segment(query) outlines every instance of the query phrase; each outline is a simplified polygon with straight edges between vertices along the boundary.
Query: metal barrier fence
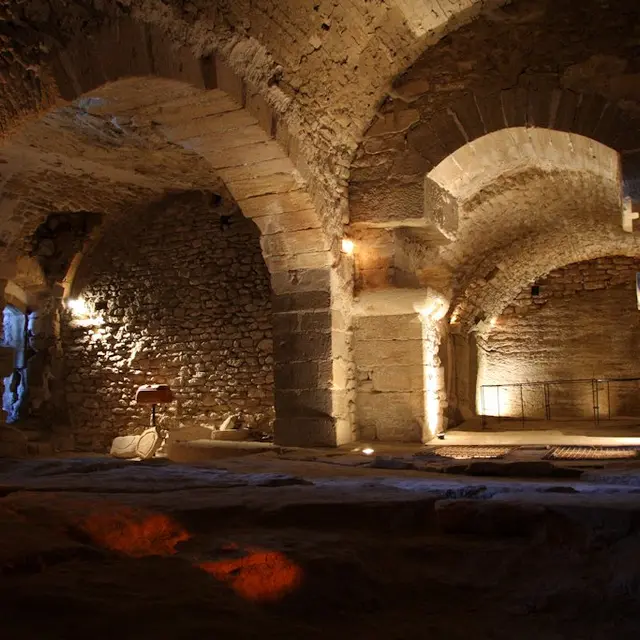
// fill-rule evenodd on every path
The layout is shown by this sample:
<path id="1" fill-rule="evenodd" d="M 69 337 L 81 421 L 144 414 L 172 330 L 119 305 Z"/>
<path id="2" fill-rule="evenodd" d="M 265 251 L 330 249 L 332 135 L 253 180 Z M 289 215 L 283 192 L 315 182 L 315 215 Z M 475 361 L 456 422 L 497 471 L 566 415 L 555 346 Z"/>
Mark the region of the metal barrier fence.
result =
<path id="1" fill-rule="evenodd" d="M 501 409 L 500 394 L 501 390 L 515 391 L 519 397 L 520 413 L 520 419 L 524 423 L 527 419 L 524 396 L 525 390 L 534 389 L 541 389 L 544 406 L 544 420 L 548 421 L 552 420 L 553 406 L 551 391 L 554 387 L 578 385 L 585 385 L 587 393 L 590 385 L 592 404 L 593 420 L 596 425 L 603 419 L 601 415 L 601 404 L 600 399 L 601 393 L 606 393 L 606 411 L 608 420 L 616 419 L 612 416 L 611 389 L 611 384 L 621 384 L 640 383 L 640 377 L 618 378 L 562 379 L 540 382 L 533 382 L 493 385 L 482 385 L 480 391 L 482 426 L 486 426 L 488 417 L 496 417 L 499 422 L 503 419 L 513 419 L 519 417 L 512 415 L 501 415 Z M 496 415 L 492 414 L 487 415 L 488 404 L 487 399 L 487 390 L 494 390 L 496 395 Z M 637 404 L 640 408 L 640 396 Z"/>

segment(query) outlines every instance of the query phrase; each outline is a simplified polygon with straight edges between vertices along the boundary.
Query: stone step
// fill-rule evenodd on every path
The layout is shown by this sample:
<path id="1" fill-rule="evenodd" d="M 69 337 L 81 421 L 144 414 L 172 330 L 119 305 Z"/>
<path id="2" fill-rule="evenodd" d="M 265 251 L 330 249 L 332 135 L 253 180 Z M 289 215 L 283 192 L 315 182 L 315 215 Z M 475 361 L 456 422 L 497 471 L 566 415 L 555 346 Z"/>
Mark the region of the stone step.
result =
<path id="1" fill-rule="evenodd" d="M 204 462 L 224 458 L 252 455 L 274 450 L 274 444 L 249 441 L 192 440 L 183 442 L 179 441 L 170 444 L 166 451 L 166 457 L 176 462 Z"/>

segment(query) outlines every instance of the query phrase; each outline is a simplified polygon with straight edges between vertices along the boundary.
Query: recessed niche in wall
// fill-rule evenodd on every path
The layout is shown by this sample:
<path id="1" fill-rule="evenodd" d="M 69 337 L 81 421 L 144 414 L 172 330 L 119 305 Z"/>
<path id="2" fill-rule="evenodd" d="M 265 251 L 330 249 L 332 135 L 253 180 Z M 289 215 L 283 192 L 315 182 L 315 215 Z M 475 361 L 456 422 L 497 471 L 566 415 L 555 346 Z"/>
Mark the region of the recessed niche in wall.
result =
<path id="1" fill-rule="evenodd" d="M 540 287 L 537 285 L 535 285 L 531 287 L 531 295 L 534 297 L 536 297 L 540 295 Z"/>

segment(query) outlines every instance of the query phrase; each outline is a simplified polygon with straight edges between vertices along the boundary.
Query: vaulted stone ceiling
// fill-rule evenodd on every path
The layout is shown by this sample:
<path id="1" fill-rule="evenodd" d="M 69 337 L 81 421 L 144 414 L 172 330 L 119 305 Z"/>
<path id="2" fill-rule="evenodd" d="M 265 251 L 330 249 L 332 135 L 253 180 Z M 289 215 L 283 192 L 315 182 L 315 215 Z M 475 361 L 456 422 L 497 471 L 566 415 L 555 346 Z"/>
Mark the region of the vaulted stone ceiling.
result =
<path id="1" fill-rule="evenodd" d="M 170 58 L 178 61 L 182 72 L 183 50 L 206 62 L 214 54 L 227 62 L 251 92 L 265 101 L 278 120 L 272 132 L 299 169 L 319 207 L 325 210 L 325 225 L 339 236 L 346 198 L 350 159 L 365 127 L 394 75 L 403 70 L 428 45 L 488 7 L 502 4 L 501 0 L 451 0 L 445 3 L 434 0 L 389 0 L 373 3 L 362 0 L 347 3 L 322 1 L 250 2 L 196 0 L 186 3 L 176 0 L 123 0 L 117 3 L 100 0 L 27 0 L 0 6 L 1 66 L 3 70 L 4 95 L 0 109 L 0 129 L 9 133 L 24 119 L 69 97 L 64 85 L 71 81 L 73 98 L 113 78 L 114 72 L 131 73 L 131 56 L 152 55 L 161 76 Z M 174 51 L 159 51 L 157 41 L 167 42 Z M 139 38 L 140 50 L 130 49 Z M 82 79 L 76 72 L 83 67 Z"/>
<path id="2" fill-rule="evenodd" d="M 640 5 L 632 1 L 574 3 L 569 0 L 520 0 L 490 11 L 426 49 L 414 64 L 396 78 L 357 151 L 350 176 L 350 217 L 353 233 L 364 242 L 365 265 L 372 285 L 435 286 L 452 296 L 454 321 L 460 318 L 469 325 L 500 312 L 526 283 L 570 262 L 616 253 L 637 255 L 637 239 L 621 232 L 621 193 L 633 196 L 640 173 L 640 73 L 637 31 Z"/>
<path id="3" fill-rule="evenodd" d="M 254 185 L 265 178 L 270 193 L 273 189 L 272 173 L 291 174 L 280 158 L 267 158 L 279 166 L 263 175 L 236 173 L 219 161 L 221 147 L 203 148 L 198 129 L 214 104 L 225 104 L 224 92 L 201 99 L 200 89 L 163 85 L 164 96 L 143 101 L 140 94 L 152 87 L 139 80 L 136 99 L 122 99 L 123 80 L 100 90 L 100 83 L 131 72 L 129 40 L 139 39 L 157 74 L 172 65 L 191 68 L 195 59 L 206 67 L 214 54 L 225 60 L 244 82 L 235 98 L 243 104 L 265 102 L 263 122 L 241 110 L 225 126 L 230 138 L 258 124 L 280 144 L 301 175 L 279 182 L 275 190 L 309 193 L 314 202 L 297 195 L 284 213 L 309 211 L 308 222 L 297 223 L 295 250 L 312 256 L 327 248 L 305 231 L 315 229 L 314 205 L 325 213 L 325 229 L 340 237 L 348 179 L 351 178 L 351 219 L 365 220 L 376 198 L 362 197 L 371 188 L 375 197 L 383 183 L 402 206 L 423 206 L 423 176 L 465 142 L 496 128 L 525 124 L 569 129 L 604 139 L 621 152 L 637 149 L 638 91 L 635 35 L 612 38 L 625 25 L 633 24 L 639 10 L 632 0 L 618 0 L 615 7 L 593 0 L 578 9 L 570 0 L 499 2 L 408 0 L 277 3 L 154 0 L 111 2 L 80 0 L 26 0 L 1 7 L 5 89 L 0 124 L 7 133 L 35 112 L 59 102 L 66 81 L 75 93 L 90 97 L 53 112 L 9 139 L 5 146 L 4 242 L 26 236 L 47 210 L 121 209 L 170 189 L 210 188 L 219 178 L 235 182 L 239 195 L 255 199 Z M 450 265 L 460 264 L 454 253 L 473 251 L 462 244 L 444 251 Z M 291 249 L 276 238 L 265 248 L 280 257 Z M 365 139 L 352 166 L 351 157 L 370 123 Z M 508 191 L 508 182 L 494 191 Z M 417 238 L 428 250 L 430 241 Z"/>
<path id="4" fill-rule="evenodd" d="M 197 155 L 169 142 L 154 132 L 148 121 L 119 120 L 112 114 L 107 116 L 91 113 L 91 101 L 79 101 L 71 105 L 54 111 L 28 125 L 0 149 L 0 173 L 2 180 L 0 207 L 0 238 L 5 246 L 17 246 L 28 253 L 31 234 L 47 215 L 59 211 L 92 211 L 106 215 L 122 212 L 162 198 L 168 192 L 221 188 L 221 183 L 213 168 Z"/>
<path id="5" fill-rule="evenodd" d="M 640 19 L 640 6 L 633 0 L 618 0 L 612 3 L 593 0 L 577 5 L 570 0 L 519 0 L 502 9 L 491 11 L 427 49 L 412 67 L 395 79 L 393 89 L 378 111 L 357 153 L 351 178 L 351 208 L 357 217 L 360 202 L 366 202 L 367 189 L 379 181 L 400 187 L 420 178 L 461 146 L 488 133 L 507 127 L 532 126 L 568 131 L 591 137 L 630 157 L 635 157 L 640 146 L 640 67 L 635 27 Z"/>

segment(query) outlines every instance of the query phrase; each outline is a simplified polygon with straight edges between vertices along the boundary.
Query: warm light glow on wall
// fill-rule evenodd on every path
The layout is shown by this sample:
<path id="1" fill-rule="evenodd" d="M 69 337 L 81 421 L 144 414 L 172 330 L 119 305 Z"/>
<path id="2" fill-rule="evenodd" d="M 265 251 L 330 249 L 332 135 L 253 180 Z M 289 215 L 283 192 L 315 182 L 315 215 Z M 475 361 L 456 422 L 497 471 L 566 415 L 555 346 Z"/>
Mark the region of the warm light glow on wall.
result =
<path id="1" fill-rule="evenodd" d="M 80 327 L 91 327 L 102 326 L 104 323 L 104 318 L 100 315 L 95 315 L 89 305 L 83 297 L 80 296 L 66 301 L 66 306 L 73 315 L 73 325 Z"/>
<path id="2" fill-rule="evenodd" d="M 90 315 L 90 311 L 89 307 L 83 297 L 79 297 L 74 299 L 67 299 L 66 304 L 67 308 L 71 311 L 74 316 L 80 318 L 85 318 Z"/>
<path id="3" fill-rule="evenodd" d="M 355 248 L 355 244 L 353 240 L 347 238 L 343 238 L 342 241 L 342 252 L 348 255 L 353 255 Z"/>
<path id="4" fill-rule="evenodd" d="M 428 303 L 425 307 L 419 309 L 418 311 L 423 318 L 436 322 L 440 321 L 446 314 L 448 307 L 447 302 L 440 298 L 435 298 Z"/>
<path id="5" fill-rule="evenodd" d="M 521 403 L 520 391 L 518 387 L 502 387 L 500 388 L 489 386 L 482 389 L 483 374 L 480 372 L 478 378 L 478 386 L 476 398 L 476 404 L 478 415 L 484 415 L 490 417 L 520 417 L 522 412 Z M 544 400 L 541 390 L 538 398 L 536 396 L 535 403 L 537 407 L 544 407 Z M 525 387 L 525 403 L 528 404 L 531 400 L 531 394 Z"/>
<path id="6" fill-rule="evenodd" d="M 443 430 L 443 421 L 441 395 L 442 390 L 441 367 L 439 352 L 441 337 L 437 322 L 433 321 L 434 315 L 422 315 L 424 383 L 424 415 L 426 431 L 423 435 L 424 442 L 431 439 Z M 440 315 L 439 310 L 436 315 Z"/>
<path id="7" fill-rule="evenodd" d="M 427 428 L 431 436 L 436 436 L 439 431 L 441 419 L 441 405 L 438 394 L 438 384 L 437 375 L 432 367 L 428 368 L 425 376 L 426 380 L 425 395 Z"/>

